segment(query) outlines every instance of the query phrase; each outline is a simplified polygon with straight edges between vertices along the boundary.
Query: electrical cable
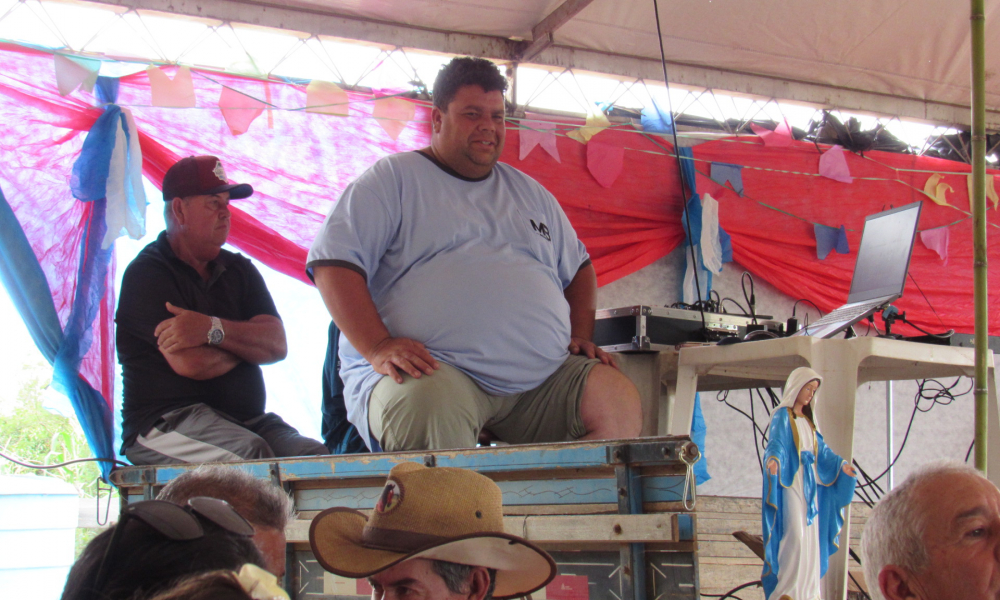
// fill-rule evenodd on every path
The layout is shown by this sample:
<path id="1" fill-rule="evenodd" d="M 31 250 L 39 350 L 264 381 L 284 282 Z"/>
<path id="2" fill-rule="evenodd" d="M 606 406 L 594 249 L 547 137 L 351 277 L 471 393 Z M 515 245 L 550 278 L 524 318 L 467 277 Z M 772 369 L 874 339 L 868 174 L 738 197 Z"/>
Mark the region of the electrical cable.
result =
<path id="1" fill-rule="evenodd" d="M 938 319 L 942 326 L 945 325 L 943 321 L 919 285 L 913 277 L 911 272 L 908 270 L 907 274 L 918 290 L 921 294 L 928 306 L 934 314 Z"/>
<path id="2" fill-rule="evenodd" d="M 956 331 L 953 329 L 949 329 L 947 332 L 938 334 L 932 333 L 927 331 L 913 323 L 904 317 L 900 317 L 900 320 L 904 323 L 926 335 L 929 336 L 942 339 L 947 339 L 953 336 Z"/>
<path id="3" fill-rule="evenodd" d="M 728 297 L 724 297 L 720 303 L 720 308 L 725 301 L 729 301 L 734 304 L 740 309 L 741 313 L 745 316 L 750 316 L 750 313 L 737 301 L 733 299 Z"/>
<path id="4" fill-rule="evenodd" d="M 772 414 L 771 410 L 773 407 L 768 407 L 768 406 L 764 398 L 764 394 L 761 388 L 755 388 L 761 403 L 763 406 L 768 416 L 769 421 Z M 751 397 L 753 394 L 754 390 L 751 390 Z"/>
<path id="5" fill-rule="evenodd" d="M 741 409 L 733 405 L 728 402 L 728 390 L 722 390 L 717 395 L 717 401 L 724 403 L 732 409 L 738 412 L 748 419 L 752 422 L 757 431 L 760 431 L 762 436 L 766 437 L 766 430 L 762 429 L 750 415 Z"/>
<path id="6" fill-rule="evenodd" d="M 904 449 L 916 415 L 918 411 L 925 413 L 930 411 L 936 405 L 948 405 L 955 401 L 956 394 L 952 392 L 959 382 L 958 378 L 952 385 L 947 386 L 934 379 L 918 380 L 918 391 L 915 400 L 914 409 L 912 413 L 900 447 L 895 456 L 886 469 L 868 483 L 859 485 L 858 487 L 867 487 L 873 485 L 888 473 L 898 460 Z M 931 404 L 927 409 L 920 408 L 920 400 L 931 400 Z M 938 389 L 929 394 L 926 389 L 931 384 L 938 385 Z M 971 383 L 969 389 L 957 395 L 965 395 L 971 391 L 975 383 Z M 941 398 L 947 398 L 947 401 L 942 401 Z"/>
<path id="7" fill-rule="evenodd" d="M 672 101 L 666 64 L 665 53 L 658 6 L 658 0 L 653 0 L 662 69 L 665 87 L 667 92 L 668 108 L 671 118 L 671 129 L 674 153 L 677 159 L 677 167 L 682 193 L 682 201 L 685 207 L 683 212 L 687 226 L 688 245 L 692 266 L 695 272 L 691 274 L 695 284 L 697 296 L 700 301 L 703 297 L 701 292 L 699 276 L 697 272 L 698 262 L 694 250 L 693 231 L 687 204 L 689 196 L 683 173 L 683 169 L 676 131 L 677 127 L 673 117 Z M 702 330 L 707 341 L 710 337 L 704 312 L 702 309 L 700 313 L 702 324 Z"/>
<path id="8" fill-rule="evenodd" d="M 0 451 L 0 457 L 23 467 L 42 470 L 53 469 L 67 466 L 73 464 L 87 462 L 108 462 L 123 466 L 130 466 L 130 464 L 114 459 L 90 457 L 92 458 L 81 458 L 50 465 L 40 465 L 26 462 L 12 457 Z"/>
<path id="9" fill-rule="evenodd" d="M 869 595 L 860 584 L 855 577 L 851 574 L 848 568 L 848 577 L 852 580 L 859 591 L 866 599 L 871 600 L 871 598 Z M 854 559 L 858 564 L 863 566 L 861 559 L 853 549 L 848 545 L 849 557 Z"/>
<path id="10" fill-rule="evenodd" d="M 812 301 L 804 298 L 795 301 L 793 305 L 793 312 L 792 316 L 794 317 L 796 313 L 797 305 L 801 302 L 806 302 L 812 305 L 819 313 L 821 317 L 824 316 L 823 311 Z"/>
<path id="11" fill-rule="evenodd" d="M 752 276 L 748 271 L 744 271 L 741 277 L 741 286 L 744 298 L 747 302 L 749 307 L 751 319 L 751 324 L 757 324 L 757 320 L 755 308 L 755 304 L 754 281 Z M 750 281 L 750 297 L 747 296 L 745 282 L 748 277 Z"/>
<path id="12" fill-rule="evenodd" d="M 722 301 L 721 297 L 716 290 L 709 290 L 709 295 L 710 299 L 714 294 L 715 300 L 709 302 L 714 306 L 714 310 L 711 312 L 724 312 L 721 307 Z"/>
<path id="13" fill-rule="evenodd" d="M 740 598 L 734 595 L 736 592 L 754 585 L 760 587 L 763 583 L 759 580 L 756 581 L 748 582 L 734 588 L 722 595 L 701 593 L 701 597 L 706 597 L 719 598 L 719 600 L 723 600 L 726 598 Z"/>

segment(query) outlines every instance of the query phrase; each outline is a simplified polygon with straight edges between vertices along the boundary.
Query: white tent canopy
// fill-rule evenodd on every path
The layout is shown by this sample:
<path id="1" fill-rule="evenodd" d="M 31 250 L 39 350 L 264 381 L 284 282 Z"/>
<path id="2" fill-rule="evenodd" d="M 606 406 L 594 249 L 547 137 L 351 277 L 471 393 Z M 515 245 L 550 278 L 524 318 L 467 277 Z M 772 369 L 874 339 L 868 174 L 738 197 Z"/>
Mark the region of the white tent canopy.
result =
<path id="1" fill-rule="evenodd" d="M 967 127 L 970 121 L 970 32 L 968 3 L 949 0 L 840 0 L 836 2 L 791 2 L 780 0 L 658 0 L 669 82 L 844 109 Z M 292 0 L 281 5 L 247 0 L 105 0 L 101 3 L 334 36 L 391 45 L 663 81 L 653 0 Z M 1000 128 L 1000 80 L 994 77 L 1000 70 L 1000 7 L 989 1 L 986 13 L 987 128 Z"/>

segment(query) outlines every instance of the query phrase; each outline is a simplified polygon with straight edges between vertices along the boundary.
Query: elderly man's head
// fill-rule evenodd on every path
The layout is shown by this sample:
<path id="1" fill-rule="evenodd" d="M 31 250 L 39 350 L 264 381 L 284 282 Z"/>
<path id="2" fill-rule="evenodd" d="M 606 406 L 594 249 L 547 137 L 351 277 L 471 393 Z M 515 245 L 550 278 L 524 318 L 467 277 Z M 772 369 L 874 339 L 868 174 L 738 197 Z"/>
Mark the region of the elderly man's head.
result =
<path id="1" fill-rule="evenodd" d="M 205 156 L 184 157 L 168 169 L 163 180 L 164 214 L 168 236 L 182 244 L 200 260 L 212 260 L 226 241 L 230 227 L 229 201 L 249 197 L 254 189 L 248 184 L 229 183 L 221 162 L 216 156 Z"/>
<path id="2" fill-rule="evenodd" d="M 936 600 L 950 598 L 973 600 L 1000 597 L 1000 490 L 973 468 L 957 463 L 940 463 L 926 467 L 915 473 L 881 500 L 867 522 L 862 539 L 863 564 L 869 589 L 886 600 Z"/>
<path id="3" fill-rule="evenodd" d="M 289 498 L 283 490 L 267 481 L 258 479 L 241 469 L 220 467 L 201 467 L 195 470 L 186 472 L 169 482 L 156 498 L 184 506 L 191 497 L 206 496 L 224 500 L 255 527 L 254 542 L 265 558 L 268 570 L 280 578 L 285 573 L 285 527 L 294 514 Z"/>
<path id="4" fill-rule="evenodd" d="M 345 508 L 333 508 L 322 512 L 312 522 L 309 535 L 311 548 L 321 566 L 337 575 L 353 578 L 367 578 L 374 590 L 373 597 L 383 600 L 488 600 L 525 596 L 545 586 L 555 575 L 555 563 L 549 555 L 526 540 L 504 532 L 500 489 L 491 479 L 472 471 L 445 467 L 428 468 L 416 463 L 403 463 L 393 468 L 370 517 L 358 511 Z"/>

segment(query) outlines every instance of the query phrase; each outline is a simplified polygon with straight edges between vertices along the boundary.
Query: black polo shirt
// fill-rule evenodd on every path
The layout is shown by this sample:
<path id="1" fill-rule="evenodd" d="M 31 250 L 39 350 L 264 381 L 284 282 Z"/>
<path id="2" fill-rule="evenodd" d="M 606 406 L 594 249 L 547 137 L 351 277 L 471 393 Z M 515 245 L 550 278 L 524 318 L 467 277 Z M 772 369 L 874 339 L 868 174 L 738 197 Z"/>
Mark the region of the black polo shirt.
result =
<path id="1" fill-rule="evenodd" d="M 242 362 L 224 375 L 208 380 L 199 381 L 176 374 L 158 349 L 154 330 L 159 323 L 174 316 L 165 308 L 165 303 L 229 320 L 244 321 L 261 314 L 279 316 L 273 301 L 259 272 L 245 256 L 224 250 L 209 264 L 210 278 L 205 282 L 194 268 L 176 257 L 163 231 L 155 241 L 146 246 L 129 265 L 124 273 L 115 321 L 118 358 L 123 370 L 123 448 L 131 445 L 138 435 L 148 432 L 160 416 L 170 411 L 197 403 L 203 403 L 242 421 L 261 415 L 265 408 L 266 393 L 261 369 L 258 365 Z"/>

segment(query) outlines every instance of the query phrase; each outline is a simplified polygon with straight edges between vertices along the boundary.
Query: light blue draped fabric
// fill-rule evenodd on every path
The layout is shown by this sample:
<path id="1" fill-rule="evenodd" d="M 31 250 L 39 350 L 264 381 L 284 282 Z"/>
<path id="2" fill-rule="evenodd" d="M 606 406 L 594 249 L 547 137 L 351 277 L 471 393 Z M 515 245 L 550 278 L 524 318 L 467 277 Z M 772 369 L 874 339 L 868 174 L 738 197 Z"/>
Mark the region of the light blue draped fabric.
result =
<path id="1" fill-rule="evenodd" d="M 68 335 L 63 333 L 45 275 L 13 211 L 0 190 L 0 281 L 4 285 L 42 355 L 55 366 L 52 383 L 70 399 L 89 444 L 95 456 L 109 459 L 115 456 L 112 441 L 112 417 L 110 404 L 79 375 L 79 366 L 85 346 L 89 349 L 89 340 L 79 325 L 67 327 Z M 82 282 L 78 289 L 69 325 L 82 323 L 87 314 L 93 315 L 96 308 L 86 306 L 94 300 L 87 290 L 93 287 Z M 109 462 L 100 462 L 102 475 L 106 477 L 112 467 Z M 106 261 L 108 257 L 95 257 L 94 262 Z M 98 270 L 103 282 L 107 264 L 103 271 Z M 95 271 L 93 263 L 88 268 Z M 87 244 L 87 235 L 82 243 Z"/>
<path id="2" fill-rule="evenodd" d="M 99 76 L 95 93 L 104 110 L 89 132 L 71 172 L 70 187 L 74 197 L 88 204 L 80 234 L 79 261 L 74 295 L 70 312 L 64 327 L 60 323 L 45 274 L 9 204 L 0 191 L 0 280 L 7 289 L 39 350 L 53 366 L 53 386 L 70 400 L 94 455 L 99 458 L 114 460 L 112 398 L 105 398 L 80 375 L 80 365 L 93 343 L 93 327 L 106 292 L 106 285 L 113 258 L 113 245 L 105 243 L 109 194 L 117 194 L 125 200 L 126 211 L 145 210 L 145 197 L 135 184 L 141 174 L 141 158 L 134 126 L 130 126 L 130 115 L 115 104 L 118 90 L 118 79 Z M 113 463 L 101 461 L 101 471 L 106 480 Z M 136 222 L 142 215 L 132 214 L 132 224 Z M 123 139 L 126 147 L 115 147 Z"/>

